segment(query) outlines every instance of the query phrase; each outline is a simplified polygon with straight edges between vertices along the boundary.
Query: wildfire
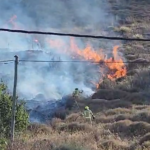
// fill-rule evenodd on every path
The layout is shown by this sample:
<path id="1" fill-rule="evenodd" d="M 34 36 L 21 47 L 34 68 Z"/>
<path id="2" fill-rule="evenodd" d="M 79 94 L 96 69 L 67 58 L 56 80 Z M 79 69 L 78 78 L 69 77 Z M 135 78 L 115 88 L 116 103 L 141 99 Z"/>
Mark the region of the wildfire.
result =
<path id="1" fill-rule="evenodd" d="M 105 55 L 107 55 L 102 52 L 102 49 L 95 51 L 92 47 L 92 46 L 88 44 L 85 49 L 80 49 L 73 38 L 70 39 L 70 44 L 67 48 L 66 46 L 66 44 L 62 41 L 58 40 L 50 40 L 49 42 L 51 47 L 57 48 L 62 50 L 61 52 L 67 52 L 66 51 L 66 49 L 68 49 L 68 52 L 72 52 L 75 56 L 74 56 L 71 58 L 81 57 L 86 60 L 92 61 L 96 63 L 98 63 L 103 62 L 103 63 L 108 69 L 107 77 L 111 80 L 113 81 L 119 78 L 126 76 L 127 71 L 126 68 L 126 67 L 121 57 L 120 55 L 119 57 L 118 50 L 119 46 L 115 46 L 112 53 L 114 55 L 110 58 L 106 59 Z M 91 83 L 93 83 L 98 89 L 99 84 L 103 81 L 99 81 L 98 83 L 95 83 L 91 81 Z M 104 73 L 102 72 L 104 71 L 100 70 L 101 73 Z M 62 48 L 59 47 L 63 46 L 62 47 Z M 65 51 L 63 49 L 65 48 Z"/>
<path id="2" fill-rule="evenodd" d="M 102 49 L 98 50 L 96 50 L 89 44 L 84 48 L 79 48 L 74 39 L 75 38 L 70 38 L 70 44 L 67 45 L 63 40 L 51 39 L 49 39 L 47 40 L 50 45 L 50 46 L 58 50 L 56 51 L 61 51 L 61 53 L 65 53 L 66 54 L 71 53 L 72 55 L 72 59 L 79 58 L 81 58 L 88 61 L 92 61 L 98 64 L 100 64 L 100 62 L 103 62 L 103 64 L 107 69 L 108 70 L 105 74 L 103 70 L 99 70 L 100 73 L 104 75 L 102 76 L 107 76 L 109 79 L 113 81 L 119 78 L 126 76 L 127 70 L 125 65 L 121 57 L 118 53 L 118 46 L 115 46 L 112 52 L 113 56 L 109 58 L 107 58 Z M 14 29 L 18 28 L 18 26 L 15 22 L 15 21 L 17 18 L 17 16 L 15 15 L 7 22 L 10 23 L 13 27 Z M 100 80 L 98 83 L 91 82 L 97 87 L 97 89 L 101 82 Z M 34 39 L 32 40 L 40 46 L 39 40 L 38 39 Z M 102 69 L 101 67 L 100 69 Z"/>
<path id="3" fill-rule="evenodd" d="M 78 48 L 78 47 L 75 43 L 74 39 L 72 37 L 71 40 L 71 44 L 70 42 L 71 48 L 71 50 L 78 55 L 81 56 L 86 60 L 92 60 L 96 62 L 99 62 L 104 59 L 104 55 L 103 54 L 99 54 L 95 51 L 94 51 L 90 45 L 86 45 L 88 46 L 86 48 L 82 50 Z"/>
<path id="4" fill-rule="evenodd" d="M 114 80 L 118 78 L 123 77 L 125 76 L 127 72 L 126 67 L 123 61 L 118 55 L 117 50 L 118 50 L 118 46 L 115 46 L 113 50 L 113 58 L 111 58 L 105 61 L 105 62 L 109 69 L 113 71 L 113 72 L 114 73 L 110 74 L 107 75 L 109 79 Z"/>

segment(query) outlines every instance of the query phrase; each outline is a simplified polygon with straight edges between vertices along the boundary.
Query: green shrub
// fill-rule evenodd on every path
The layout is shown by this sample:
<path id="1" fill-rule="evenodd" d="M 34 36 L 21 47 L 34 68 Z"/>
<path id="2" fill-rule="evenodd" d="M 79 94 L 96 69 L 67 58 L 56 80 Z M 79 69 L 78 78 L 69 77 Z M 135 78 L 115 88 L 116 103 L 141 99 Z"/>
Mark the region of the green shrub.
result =
<path id="1" fill-rule="evenodd" d="M 8 137 L 10 133 L 11 118 L 12 114 L 12 97 L 7 91 L 7 86 L 6 86 L 2 83 L 0 83 L 0 137 Z M 21 101 L 19 101 L 17 100 L 16 108 L 15 119 L 15 131 L 18 132 L 22 131 L 22 130 L 26 129 L 26 126 L 27 128 L 29 122 L 28 121 L 28 115 L 25 109 L 24 105 L 25 103 Z"/>

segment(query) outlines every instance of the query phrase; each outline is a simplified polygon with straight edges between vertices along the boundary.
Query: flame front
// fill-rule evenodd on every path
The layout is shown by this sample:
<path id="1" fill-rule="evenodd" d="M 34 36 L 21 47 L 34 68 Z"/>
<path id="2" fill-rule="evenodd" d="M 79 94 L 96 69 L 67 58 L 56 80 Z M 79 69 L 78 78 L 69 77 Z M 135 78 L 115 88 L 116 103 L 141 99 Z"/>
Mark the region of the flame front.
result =
<path id="1" fill-rule="evenodd" d="M 50 40 L 49 42 L 51 47 L 54 47 L 62 50 L 60 51 L 66 53 L 66 49 L 68 49 L 68 52 L 70 52 L 74 54 L 74 57 L 71 58 L 75 58 L 80 57 L 86 60 L 92 61 L 96 63 L 104 62 L 102 63 L 107 67 L 108 71 L 106 75 L 109 79 L 113 81 L 119 78 L 126 76 L 127 71 L 126 68 L 126 67 L 121 57 L 121 56 L 118 55 L 118 50 L 119 46 L 115 46 L 112 53 L 114 55 L 110 58 L 106 59 L 105 55 L 107 55 L 102 52 L 102 49 L 95 51 L 92 47 L 91 45 L 87 45 L 86 48 L 82 49 L 81 50 L 75 42 L 74 38 L 71 38 L 70 41 L 70 46 L 68 47 L 66 47 L 64 42 L 59 40 Z M 98 89 L 99 84 L 103 81 L 100 80 L 98 83 L 94 83 L 92 80 L 91 83 L 93 83 Z M 101 70 L 98 71 L 101 73 L 103 73 L 103 71 Z M 61 47 L 62 45 L 62 49 Z"/>
<path id="2" fill-rule="evenodd" d="M 74 39 L 75 38 L 70 38 L 70 44 L 67 45 L 63 40 L 51 39 L 49 39 L 47 40 L 50 45 L 50 47 L 53 47 L 58 51 L 62 53 L 74 55 L 72 57 L 73 59 L 77 58 L 77 57 L 88 61 L 92 61 L 98 64 L 98 63 L 103 62 L 103 63 L 108 70 L 106 74 L 104 74 L 102 68 L 100 68 L 99 72 L 105 76 L 107 76 L 109 79 L 114 81 L 115 80 L 122 77 L 126 76 L 127 70 L 125 65 L 122 59 L 118 54 L 118 46 L 115 46 L 112 52 L 113 56 L 112 57 L 107 59 L 107 58 L 102 49 L 98 50 L 94 50 L 90 44 L 87 45 L 84 49 L 80 49 L 76 43 Z M 13 27 L 14 29 L 19 28 L 15 21 L 17 18 L 17 16 L 15 15 L 7 22 L 10 23 Z M 97 88 L 102 81 L 101 79 L 98 83 L 93 82 L 91 81 Z M 33 39 L 34 42 L 39 44 L 39 40 L 37 39 Z"/>
<path id="3" fill-rule="evenodd" d="M 105 60 L 105 63 L 107 66 L 112 72 L 112 73 L 107 75 L 108 78 L 112 80 L 114 80 L 118 78 L 120 78 L 126 76 L 127 71 L 126 68 L 126 67 L 123 61 L 118 55 L 118 46 L 115 46 L 113 50 L 113 58 L 111 58 L 107 60 Z"/>
<path id="4" fill-rule="evenodd" d="M 97 62 L 99 62 L 104 59 L 104 55 L 103 54 L 99 54 L 95 51 L 94 51 L 90 45 L 86 45 L 88 46 L 84 49 L 79 49 L 77 45 L 76 45 L 74 40 L 75 39 L 71 38 L 71 43 L 70 41 L 71 49 L 72 51 L 79 56 L 83 57 L 85 60 L 91 60 Z"/>

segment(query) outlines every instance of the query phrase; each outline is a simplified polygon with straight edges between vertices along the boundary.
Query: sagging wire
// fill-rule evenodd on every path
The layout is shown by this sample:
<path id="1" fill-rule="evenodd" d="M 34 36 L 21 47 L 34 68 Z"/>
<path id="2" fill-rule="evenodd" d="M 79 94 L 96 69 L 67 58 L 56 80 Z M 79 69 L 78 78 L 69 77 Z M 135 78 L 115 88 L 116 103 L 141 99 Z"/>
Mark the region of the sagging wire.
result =
<path id="1" fill-rule="evenodd" d="M 76 60 L 72 61 L 74 60 L 65 60 L 59 61 L 61 60 L 56 61 L 50 60 L 19 60 L 19 62 L 28 62 L 43 63 L 48 62 L 48 63 L 52 62 L 59 63 L 90 63 L 101 64 L 105 63 L 106 64 L 111 63 L 109 64 L 120 63 L 129 64 L 130 63 L 141 64 L 139 63 L 148 64 L 150 63 L 150 61 L 145 61 L 147 60 L 144 61 L 135 62 L 133 61 L 134 62 L 130 61 L 122 62 L 124 61 L 116 62 L 109 62 L 105 61 L 107 62 L 103 61 L 96 62 L 94 61 L 88 61 Z M 14 60 L 0 60 L 0 63 L 2 63 L 6 64 L 14 62 Z"/>
<path id="2" fill-rule="evenodd" d="M 116 37 L 111 37 L 103 36 L 87 35 L 80 34 L 64 33 L 48 32 L 38 31 L 34 31 L 20 30 L 8 29 L 4 28 L 0 28 L 0 31 L 8 32 L 17 33 L 32 34 L 38 34 L 49 35 L 64 36 L 80 37 L 87 38 L 103 39 L 114 40 L 119 40 L 134 41 L 143 41 L 147 42 L 145 41 L 150 41 L 150 39 L 138 38 L 132 38 Z"/>
<path id="3" fill-rule="evenodd" d="M 63 63 L 67 62 L 80 63 L 90 63 L 101 64 L 106 63 L 104 64 L 113 63 L 111 64 L 116 63 L 125 63 L 123 64 L 136 63 L 137 64 L 142 63 L 147 64 L 145 63 L 150 63 L 150 61 L 146 61 L 136 62 L 133 61 L 133 62 L 128 61 L 124 62 L 123 61 L 117 62 L 109 62 L 105 61 L 107 62 L 103 61 L 96 62 L 94 61 L 88 61 L 74 60 L 75 61 L 70 60 L 66 60 L 62 61 L 64 60 L 60 61 L 54 61 L 46 60 L 48 61 L 44 60 L 18 60 L 21 62 L 34 62 L 41 63 L 50 62 L 61 63 L 65 62 Z"/>
<path id="4" fill-rule="evenodd" d="M 0 60 L 0 63 L 3 64 L 9 64 L 14 62 L 14 60 Z"/>

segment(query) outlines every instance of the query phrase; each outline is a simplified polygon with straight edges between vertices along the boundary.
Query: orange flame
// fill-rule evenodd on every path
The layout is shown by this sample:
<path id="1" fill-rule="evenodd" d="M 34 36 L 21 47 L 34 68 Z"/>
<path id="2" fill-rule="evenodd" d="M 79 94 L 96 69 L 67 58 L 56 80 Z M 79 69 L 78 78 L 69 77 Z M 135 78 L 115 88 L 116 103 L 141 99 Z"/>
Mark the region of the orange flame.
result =
<path id="1" fill-rule="evenodd" d="M 127 70 L 125 65 L 123 61 L 118 55 L 118 51 L 117 51 L 119 47 L 120 46 L 115 46 L 113 50 L 113 58 L 111 58 L 105 61 L 105 62 L 107 66 L 112 72 L 112 74 L 108 74 L 107 77 L 112 80 L 114 80 L 118 78 L 120 78 L 126 76 Z"/>
<path id="2" fill-rule="evenodd" d="M 90 45 L 86 45 L 88 46 L 86 48 L 82 50 L 78 48 L 78 47 L 75 43 L 74 39 L 72 37 L 71 39 L 71 44 L 70 42 L 71 46 L 71 50 L 77 54 L 77 55 L 81 56 L 86 60 L 92 60 L 96 62 L 100 62 L 104 57 L 105 56 L 101 53 L 99 54 L 95 51 L 94 51 Z"/>
<path id="3" fill-rule="evenodd" d="M 50 40 L 48 41 L 51 47 L 53 47 L 57 49 L 57 50 L 61 50 L 61 52 L 66 53 L 70 52 L 69 53 L 73 54 L 72 58 L 75 59 L 76 57 L 80 57 L 86 60 L 93 61 L 98 63 L 102 61 L 109 70 L 107 76 L 110 80 L 114 80 L 118 78 L 126 76 L 127 70 L 125 64 L 124 64 L 122 59 L 118 54 L 118 46 L 115 46 L 113 50 L 113 57 L 112 57 L 108 59 L 105 58 L 105 55 L 107 55 L 102 52 L 102 49 L 98 50 L 94 50 L 91 45 L 88 44 L 84 49 L 80 49 L 73 38 L 71 38 L 70 41 L 70 45 L 66 45 L 66 44 L 64 41 L 60 40 Z M 18 27 L 18 26 L 15 22 L 15 21 L 17 18 L 17 16 L 15 14 L 8 22 L 12 24 L 14 29 L 17 29 Z M 100 80 L 99 83 L 94 83 L 98 88 L 98 86 L 101 82 Z M 36 39 L 34 39 L 34 42 L 38 43 L 40 42 Z M 100 70 L 101 73 L 104 73 L 102 72 L 104 71 Z"/>
<path id="4" fill-rule="evenodd" d="M 84 49 L 80 49 L 73 38 L 71 38 L 70 41 L 70 46 L 67 47 L 65 43 L 63 41 L 59 40 L 50 40 L 49 42 L 51 47 L 57 48 L 63 50 L 60 52 L 64 52 L 66 53 L 71 52 L 76 56 L 74 56 L 71 58 L 81 57 L 85 59 L 86 60 L 93 61 L 97 63 L 102 62 L 103 62 L 108 69 L 109 70 L 107 76 L 109 79 L 113 81 L 119 78 L 126 76 L 127 71 L 126 68 L 125 64 L 124 64 L 122 59 L 118 54 L 118 47 L 120 46 L 115 46 L 113 50 L 113 57 L 106 59 L 105 56 L 106 54 L 103 53 L 101 48 L 99 51 L 95 51 L 89 44 Z M 102 80 L 97 83 L 91 82 L 92 83 L 98 88 L 100 83 L 102 82 Z M 101 73 L 104 73 L 102 72 L 104 71 L 100 70 Z M 66 51 L 67 50 L 69 51 Z"/>

